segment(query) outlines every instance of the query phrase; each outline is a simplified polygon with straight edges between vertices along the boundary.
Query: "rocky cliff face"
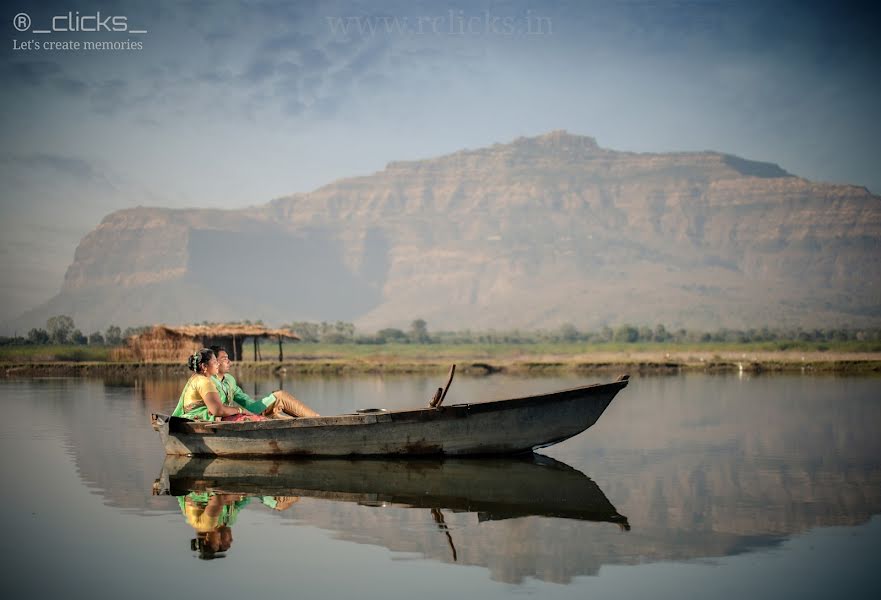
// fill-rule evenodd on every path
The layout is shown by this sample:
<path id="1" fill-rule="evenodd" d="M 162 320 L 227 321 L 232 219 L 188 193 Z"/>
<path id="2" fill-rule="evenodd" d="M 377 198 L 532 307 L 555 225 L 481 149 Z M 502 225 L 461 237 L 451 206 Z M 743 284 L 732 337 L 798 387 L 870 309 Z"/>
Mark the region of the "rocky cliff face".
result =
<path id="1" fill-rule="evenodd" d="M 601 148 L 592 138 L 554 132 L 545 135 L 422 161 L 390 163 L 381 173 L 338 181 L 307 194 L 298 194 L 240 211 L 133 209 L 111 214 L 81 242 L 59 296 L 27 317 L 38 322 L 47 314 L 69 312 L 85 328 L 159 321 L 190 322 L 206 319 L 353 320 L 364 329 L 406 325 L 412 318 L 424 317 L 432 328 L 549 328 L 568 321 L 585 328 L 625 322 L 689 327 L 822 326 L 881 323 L 881 200 L 861 187 L 815 183 L 790 175 L 777 166 L 713 152 L 657 154 L 624 153 Z M 218 269 L 232 273 L 235 285 L 219 285 Z"/>

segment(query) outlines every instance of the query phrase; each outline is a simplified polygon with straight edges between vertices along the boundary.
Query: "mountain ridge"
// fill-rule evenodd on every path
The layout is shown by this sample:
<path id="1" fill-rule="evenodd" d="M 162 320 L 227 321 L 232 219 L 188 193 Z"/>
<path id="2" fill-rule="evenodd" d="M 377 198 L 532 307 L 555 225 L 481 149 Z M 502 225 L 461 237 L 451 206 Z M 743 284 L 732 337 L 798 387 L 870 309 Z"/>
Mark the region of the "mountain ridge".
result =
<path id="1" fill-rule="evenodd" d="M 420 316 L 437 329 L 542 328 L 569 322 L 584 327 L 631 323 L 708 328 L 762 325 L 878 324 L 881 319 L 881 270 L 874 259 L 881 247 L 881 199 L 858 186 L 810 182 L 774 165 L 719 152 L 633 153 L 601 148 L 594 138 L 561 131 L 417 161 L 393 161 L 376 173 L 338 180 L 306 193 L 298 193 L 239 210 L 136 208 L 111 213 L 81 241 L 58 296 L 18 320 L 21 325 L 40 324 L 49 314 L 70 313 L 83 328 L 101 328 L 112 313 L 120 324 L 254 318 L 276 323 L 300 320 L 351 320 L 364 330 L 403 325 Z M 226 257 L 226 267 L 241 284 L 229 292 L 217 289 L 217 277 L 210 274 L 218 255 Z M 172 310 L 162 297 L 184 304 Z"/>

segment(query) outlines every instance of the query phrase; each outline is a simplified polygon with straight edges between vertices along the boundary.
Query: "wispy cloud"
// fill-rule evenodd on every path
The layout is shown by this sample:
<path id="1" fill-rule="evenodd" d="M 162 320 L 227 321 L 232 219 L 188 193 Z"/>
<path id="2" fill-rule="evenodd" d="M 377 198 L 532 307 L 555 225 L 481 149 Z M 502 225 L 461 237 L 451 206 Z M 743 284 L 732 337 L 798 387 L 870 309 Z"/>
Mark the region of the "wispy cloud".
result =
<path id="1" fill-rule="evenodd" d="M 47 170 L 89 181 L 106 181 L 104 177 L 99 175 L 89 161 L 78 158 L 45 153 L 41 153 L 26 155 L 15 155 L 3 152 L 0 156 L 0 167 L 11 167 L 22 169 Z"/>

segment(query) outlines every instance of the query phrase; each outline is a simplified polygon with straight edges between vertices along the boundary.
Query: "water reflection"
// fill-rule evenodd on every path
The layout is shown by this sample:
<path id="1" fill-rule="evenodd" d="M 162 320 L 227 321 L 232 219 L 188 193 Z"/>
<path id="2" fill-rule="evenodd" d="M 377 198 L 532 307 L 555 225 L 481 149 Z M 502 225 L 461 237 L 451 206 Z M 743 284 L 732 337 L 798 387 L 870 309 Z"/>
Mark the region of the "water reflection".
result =
<path id="1" fill-rule="evenodd" d="M 628 519 L 620 514 L 596 484 L 581 472 L 560 462 L 538 454 L 519 458 L 469 460 L 462 459 L 382 460 L 279 460 L 167 457 L 160 476 L 154 484 L 154 493 L 175 495 L 188 524 L 198 533 L 191 546 L 200 558 L 213 558 L 229 549 L 232 542 L 231 528 L 240 510 L 249 503 L 259 503 L 278 511 L 284 511 L 304 497 L 321 501 L 297 513 L 300 523 L 327 528 L 327 517 L 340 509 L 331 503 L 349 503 L 342 511 L 370 509 L 374 516 L 369 527 L 359 530 L 357 517 L 349 520 L 347 526 L 335 527 L 338 537 L 396 548 L 404 541 L 408 551 L 454 563 L 459 561 L 459 545 L 471 563 L 478 547 L 481 566 L 507 562 L 516 546 L 519 560 L 536 564 L 547 547 L 543 544 L 485 543 L 484 532 L 494 539 L 500 534 L 509 542 L 516 539 L 523 525 L 514 521 L 526 517 L 547 517 L 617 525 L 619 531 L 629 531 Z M 557 530 L 551 538 L 560 547 L 575 548 L 583 543 L 582 530 L 575 528 L 563 533 Z M 437 535 L 414 536 L 407 530 L 420 519 L 423 524 L 433 523 Z M 479 525 L 495 521 L 511 521 L 493 532 Z M 541 525 L 553 523 L 551 519 L 538 520 L 537 539 L 547 538 Z M 437 556 L 437 540 L 443 538 L 450 553 Z M 415 510 L 420 516 L 406 514 Z"/>
<path id="2" fill-rule="evenodd" d="M 501 463 L 325 461 L 268 463 L 237 474 L 228 461 L 205 459 L 165 465 L 167 489 L 176 494 L 235 494 L 215 501 L 228 504 L 248 497 L 229 526 L 238 539 L 226 553 L 239 559 L 268 560 L 288 552 L 308 552 L 301 539 L 317 530 L 331 533 L 329 556 L 344 566 L 360 559 L 359 548 L 391 553 L 395 561 L 424 558 L 437 563 L 481 566 L 495 580 L 517 583 L 529 578 L 562 583 L 599 572 L 601 566 L 704 559 L 776 547 L 815 527 L 862 525 L 881 512 L 881 401 L 881 380 L 869 378 L 772 377 L 748 379 L 697 376 L 635 379 L 590 431 L 547 450 L 561 463 Z M 0 444 L 4 477 L 20 486 L 0 520 L 14 539 L 34 540 L 54 534 L 59 527 L 75 530 L 83 514 L 110 518 L 129 535 L 142 528 L 163 528 L 157 513 L 172 521 L 144 552 L 152 557 L 185 552 L 198 533 L 186 523 L 177 498 L 151 495 L 151 488 L 165 456 L 147 415 L 172 408 L 182 381 L 161 379 L 132 382 L 45 379 L 0 381 L 0 396 L 16 409 L 16 418 L 0 422 Z M 286 387 L 330 415 L 370 406 L 402 407 L 424 402 L 436 386 L 433 378 L 368 377 L 285 381 Z M 567 388 L 591 381 L 463 377 L 455 388 L 458 400 L 495 398 Z M 40 519 L 54 510 L 46 498 L 68 497 L 70 519 L 51 528 Z M 99 544 L 109 545 L 120 536 L 95 524 L 89 531 Z M 252 382 L 258 395 L 279 385 L 275 379 Z M 269 505 L 283 498 L 300 498 L 281 512 Z M 613 515 L 626 515 L 632 531 L 623 533 Z M 40 549 L 23 550 L 22 560 L 39 561 Z M 80 560 L 70 564 L 88 574 L 90 565 Z M 125 568 L 133 568 L 123 553 L 115 555 Z M 85 485 L 93 495 L 78 494 Z"/>
<path id="3" fill-rule="evenodd" d="M 191 550 L 197 553 L 199 559 L 208 560 L 223 557 L 232 545 L 232 526 L 236 522 L 239 512 L 253 500 L 257 500 L 272 510 L 283 511 L 298 501 L 299 497 L 271 496 L 252 497 L 248 495 L 222 492 L 194 490 L 188 493 L 178 496 L 177 500 L 187 523 L 192 527 L 196 535 L 191 541 Z"/>
<path id="4" fill-rule="evenodd" d="M 193 492 L 237 494 L 252 496 L 302 496 L 371 505 L 388 504 L 413 508 L 446 509 L 477 514 L 480 521 L 499 520 L 535 515 L 581 520 L 617 523 L 623 529 L 629 529 L 626 517 L 620 515 L 595 483 L 581 472 L 553 459 L 534 454 L 523 458 L 469 460 L 465 459 L 383 460 L 283 460 L 190 458 L 170 456 L 166 458 L 161 476 L 153 486 L 157 492 L 180 496 Z"/>

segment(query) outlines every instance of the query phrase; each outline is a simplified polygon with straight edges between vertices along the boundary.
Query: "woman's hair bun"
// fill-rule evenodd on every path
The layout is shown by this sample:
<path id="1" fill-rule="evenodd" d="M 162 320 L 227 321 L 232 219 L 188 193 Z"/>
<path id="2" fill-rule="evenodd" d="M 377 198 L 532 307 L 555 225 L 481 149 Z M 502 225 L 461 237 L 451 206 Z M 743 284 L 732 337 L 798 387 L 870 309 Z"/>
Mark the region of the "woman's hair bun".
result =
<path id="1" fill-rule="evenodd" d="M 209 362 L 213 354 L 212 350 L 206 348 L 202 348 L 189 357 L 187 363 L 188 369 L 198 374 L 201 365 L 206 364 Z"/>

